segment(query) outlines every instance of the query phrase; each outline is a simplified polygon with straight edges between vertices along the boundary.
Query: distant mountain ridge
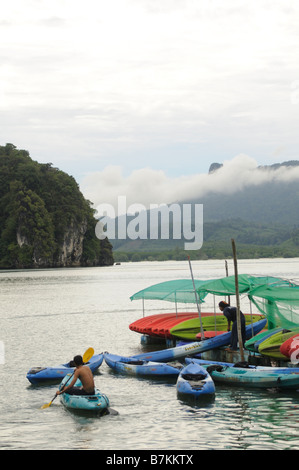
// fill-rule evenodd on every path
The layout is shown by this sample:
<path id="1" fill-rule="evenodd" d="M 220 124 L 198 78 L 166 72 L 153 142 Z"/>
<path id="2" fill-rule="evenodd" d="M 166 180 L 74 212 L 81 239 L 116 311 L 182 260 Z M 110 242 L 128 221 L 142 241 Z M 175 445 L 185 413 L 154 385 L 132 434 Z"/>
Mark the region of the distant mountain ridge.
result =
<path id="1" fill-rule="evenodd" d="M 209 256 L 213 256 L 213 247 L 229 242 L 232 237 L 245 246 L 254 245 L 266 247 L 281 247 L 281 251 L 275 248 L 276 252 L 282 257 L 284 252 L 291 256 L 299 256 L 299 180 L 288 181 L 274 180 L 249 186 L 233 193 L 218 192 L 210 190 L 209 194 L 192 200 L 180 201 L 179 203 L 203 204 L 203 212 L 204 222 L 203 226 L 204 236 L 203 248 L 199 251 L 204 252 L 205 247 L 209 247 Z M 130 240 L 116 240 L 112 242 L 114 250 L 128 252 L 149 252 L 182 249 L 184 241 L 178 240 Z M 267 166 L 259 166 L 257 170 L 278 170 L 282 167 L 299 167 L 299 161 L 292 160 Z M 218 163 L 213 163 L 208 170 L 210 174 L 218 171 L 223 165 Z"/>
<path id="2" fill-rule="evenodd" d="M 206 196 L 201 197 L 195 200 L 189 200 L 183 202 L 199 203 L 203 204 L 204 210 L 204 222 L 224 221 L 233 218 L 239 218 L 245 221 L 251 221 L 255 223 L 264 223 L 284 225 L 291 227 L 299 225 L 299 181 L 278 181 L 274 180 L 254 186 L 249 186 L 242 190 L 232 194 L 226 193 L 211 192 Z M 259 166 L 258 170 L 276 170 L 282 167 L 299 167 L 299 161 L 293 160 L 266 166 Z M 209 173 L 213 173 L 223 166 L 217 162 L 210 165 Z"/>

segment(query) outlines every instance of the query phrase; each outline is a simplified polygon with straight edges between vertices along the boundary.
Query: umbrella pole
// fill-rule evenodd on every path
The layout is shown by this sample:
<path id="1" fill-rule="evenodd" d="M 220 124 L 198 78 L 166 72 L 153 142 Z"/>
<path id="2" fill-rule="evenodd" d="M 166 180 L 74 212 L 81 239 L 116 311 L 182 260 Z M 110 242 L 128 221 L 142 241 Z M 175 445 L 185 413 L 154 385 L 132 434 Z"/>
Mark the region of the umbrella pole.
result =
<path id="1" fill-rule="evenodd" d="M 237 307 L 237 327 L 238 337 L 239 347 L 240 351 L 241 361 L 244 361 L 244 354 L 242 336 L 241 331 L 241 327 L 240 306 L 239 292 L 238 281 L 238 275 L 237 260 L 235 242 L 233 238 L 232 241 L 232 246 L 234 262 L 235 280 L 236 299 Z"/>
<path id="2" fill-rule="evenodd" d="M 201 339 L 204 340 L 204 332 L 202 323 L 200 307 L 196 290 L 194 280 L 191 264 L 190 258 L 188 255 L 188 259 L 193 285 L 195 297 L 198 311 L 200 323 L 201 333 Z"/>

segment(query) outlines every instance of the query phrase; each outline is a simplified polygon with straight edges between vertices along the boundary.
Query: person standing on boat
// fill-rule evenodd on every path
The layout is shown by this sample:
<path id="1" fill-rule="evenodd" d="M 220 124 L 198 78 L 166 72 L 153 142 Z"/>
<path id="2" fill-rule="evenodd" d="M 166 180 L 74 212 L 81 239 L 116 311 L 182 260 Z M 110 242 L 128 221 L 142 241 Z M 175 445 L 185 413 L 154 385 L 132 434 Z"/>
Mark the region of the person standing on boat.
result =
<path id="1" fill-rule="evenodd" d="M 84 365 L 82 356 L 78 355 L 79 356 L 75 356 L 73 360 L 76 367 L 72 380 L 69 385 L 65 386 L 62 390 L 56 392 L 56 395 L 59 395 L 63 393 L 67 393 L 73 395 L 93 395 L 95 392 L 94 378 L 92 372 L 89 367 Z M 74 385 L 78 378 L 81 382 L 83 387 L 78 387 Z"/>
<path id="2" fill-rule="evenodd" d="M 235 351 L 237 350 L 238 341 L 237 320 L 237 307 L 231 307 L 226 301 L 220 301 L 219 304 L 219 309 L 222 311 L 228 322 L 228 331 L 230 331 L 231 323 L 232 323 L 230 346 L 228 350 Z M 240 310 L 241 325 L 241 329 L 242 341 L 244 345 L 246 338 L 246 327 L 245 318 L 242 312 Z"/>

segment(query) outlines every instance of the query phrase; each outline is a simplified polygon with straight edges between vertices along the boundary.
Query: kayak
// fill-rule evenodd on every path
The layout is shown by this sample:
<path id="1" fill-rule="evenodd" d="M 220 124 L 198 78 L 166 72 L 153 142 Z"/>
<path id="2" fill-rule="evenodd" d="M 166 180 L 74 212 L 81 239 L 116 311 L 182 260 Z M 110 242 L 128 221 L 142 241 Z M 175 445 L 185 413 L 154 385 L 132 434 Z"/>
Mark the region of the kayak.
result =
<path id="1" fill-rule="evenodd" d="M 283 354 L 282 354 L 280 350 L 280 346 L 288 339 L 295 335 L 299 331 L 297 330 L 290 331 L 292 330 L 283 329 L 265 340 L 260 344 L 258 348 L 258 352 L 263 355 L 269 356 L 277 359 L 288 360 L 289 358 Z"/>
<path id="2" fill-rule="evenodd" d="M 66 408 L 78 410 L 95 411 L 99 411 L 104 412 L 109 406 L 109 400 L 107 396 L 100 392 L 96 387 L 94 395 L 72 395 L 65 393 L 59 395 L 61 401 Z M 73 373 L 66 375 L 62 381 L 59 388 L 61 390 Z M 78 379 L 75 383 L 74 387 L 78 387 L 82 386 L 82 382 Z"/>
<path id="3" fill-rule="evenodd" d="M 201 333 L 201 326 L 199 317 L 197 315 L 197 318 L 189 319 L 171 328 L 170 332 L 172 336 L 191 341 L 197 341 L 197 334 Z M 203 331 L 210 331 L 214 330 L 219 331 L 223 331 L 227 330 L 227 320 L 222 313 L 215 316 L 211 316 L 202 318 Z M 264 318 L 261 314 L 244 314 L 246 323 L 246 325 L 256 322 Z"/>
<path id="4" fill-rule="evenodd" d="M 282 330 L 284 328 L 275 328 L 271 330 L 267 330 L 263 331 L 257 335 L 247 341 L 246 341 L 244 345 L 246 349 L 251 351 L 254 352 L 258 352 L 258 348 L 261 343 L 268 338 Z"/>
<path id="5" fill-rule="evenodd" d="M 137 320 L 129 325 L 129 328 L 133 331 L 143 334 L 156 337 L 156 336 L 171 339 L 173 337 L 170 332 L 171 329 L 177 325 L 187 320 L 192 319 L 198 319 L 198 312 L 179 312 L 181 313 L 161 314 L 151 315 Z M 214 318 L 214 313 L 208 312 L 204 312 L 200 314 L 204 322 L 206 318 Z M 223 314 L 216 314 L 220 316 Z"/>
<path id="6" fill-rule="evenodd" d="M 146 316 L 139 319 L 135 321 L 129 325 L 129 329 L 138 333 L 143 334 L 147 334 L 152 335 L 152 328 L 156 328 L 159 324 L 165 321 L 172 321 L 177 322 L 184 321 L 187 319 L 196 317 L 199 313 L 189 312 L 182 312 L 175 314 L 177 313 L 163 313 Z M 173 326 L 176 324 L 175 322 Z"/>
<path id="7" fill-rule="evenodd" d="M 291 389 L 295 390 L 299 388 L 299 372 L 295 372 L 290 368 L 288 373 L 279 371 L 273 368 L 269 369 L 257 368 L 244 368 L 215 365 L 203 365 L 207 370 L 215 382 L 232 385 L 260 388 L 268 388 Z"/>
<path id="8" fill-rule="evenodd" d="M 198 363 L 200 365 L 204 367 L 208 365 L 217 365 L 229 367 L 234 367 L 256 369 L 265 370 L 269 370 L 273 372 L 278 372 L 282 374 L 299 373 L 299 367 L 294 367 L 290 366 L 290 367 L 261 366 L 251 365 L 246 362 L 242 363 L 233 363 L 217 361 L 212 361 L 195 358 L 190 358 L 186 357 L 185 362 L 188 364 L 192 362 Z"/>
<path id="9" fill-rule="evenodd" d="M 291 358 L 292 361 L 297 362 L 299 361 L 299 334 L 296 334 L 285 341 L 280 347 L 280 352 L 284 355 L 289 358 Z"/>
<path id="10" fill-rule="evenodd" d="M 169 363 L 162 363 L 142 360 L 138 360 L 105 352 L 104 355 L 105 361 L 110 368 L 117 372 L 118 372 L 130 375 L 145 376 L 178 376 L 180 371 L 183 367 L 182 364 L 178 363 L 173 364 Z"/>
<path id="11" fill-rule="evenodd" d="M 148 360 L 159 362 L 165 362 L 184 357 L 196 354 L 217 348 L 229 345 L 231 337 L 231 332 L 227 332 L 215 337 L 198 342 L 187 343 L 176 347 L 137 355 L 131 357 L 138 360 Z M 246 338 L 250 338 L 254 334 L 259 333 L 265 326 L 268 320 L 264 319 L 246 326 Z"/>
<path id="12" fill-rule="evenodd" d="M 49 381 L 59 381 L 68 374 L 74 372 L 75 368 L 72 364 L 72 360 L 71 362 L 57 366 L 41 367 L 32 367 L 28 372 L 26 376 L 30 383 L 35 384 L 43 383 Z M 94 354 L 87 364 L 93 373 L 100 367 L 103 361 L 103 353 L 95 355 Z"/>
<path id="13" fill-rule="evenodd" d="M 178 395 L 194 396 L 196 398 L 209 395 L 215 395 L 215 386 L 213 381 L 208 371 L 196 363 L 192 362 L 181 370 L 177 380 L 176 386 Z"/>

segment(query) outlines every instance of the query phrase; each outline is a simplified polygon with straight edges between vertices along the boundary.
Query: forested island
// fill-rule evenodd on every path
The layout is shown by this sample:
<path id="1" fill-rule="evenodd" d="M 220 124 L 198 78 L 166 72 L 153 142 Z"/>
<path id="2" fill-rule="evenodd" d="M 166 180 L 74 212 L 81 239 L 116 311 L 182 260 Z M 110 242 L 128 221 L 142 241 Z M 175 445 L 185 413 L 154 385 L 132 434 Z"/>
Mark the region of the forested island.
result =
<path id="1" fill-rule="evenodd" d="M 102 241 L 96 238 L 95 231 L 96 219 L 90 201 L 86 200 L 80 191 L 77 183 L 73 177 L 58 169 L 53 167 L 51 163 L 42 164 L 32 160 L 28 151 L 18 149 L 10 143 L 0 147 L 0 269 L 10 269 L 91 266 L 103 266 L 113 264 L 112 246 L 107 238 Z"/>

